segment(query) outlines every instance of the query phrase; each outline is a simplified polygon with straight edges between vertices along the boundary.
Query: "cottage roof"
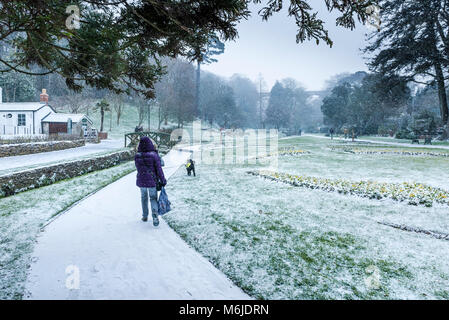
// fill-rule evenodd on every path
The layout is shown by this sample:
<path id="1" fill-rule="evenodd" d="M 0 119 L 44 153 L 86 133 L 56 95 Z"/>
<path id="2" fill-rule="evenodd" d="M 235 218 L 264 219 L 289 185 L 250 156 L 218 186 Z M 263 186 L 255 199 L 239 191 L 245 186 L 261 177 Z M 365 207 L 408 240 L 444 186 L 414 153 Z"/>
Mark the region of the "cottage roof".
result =
<path id="1" fill-rule="evenodd" d="M 46 106 L 46 104 L 38 102 L 16 102 L 12 103 L 0 103 L 0 112 L 9 111 L 14 111 L 18 112 L 23 111 L 37 111 L 42 108 Z"/>
<path id="2" fill-rule="evenodd" d="M 93 123 L 91 119 L 84 114 L 78 114 L 58 113 L 52 113 L 42 119 L 42 122 L 50 122 L 54 123 L 55 122 L 60 123 L 64 123 L 68 122 L 69 117 L 71 119 L 73 123 L 77 123 L 82 121 L 83 118 L 86 118 L 89 123 L 91 124 Z"/>

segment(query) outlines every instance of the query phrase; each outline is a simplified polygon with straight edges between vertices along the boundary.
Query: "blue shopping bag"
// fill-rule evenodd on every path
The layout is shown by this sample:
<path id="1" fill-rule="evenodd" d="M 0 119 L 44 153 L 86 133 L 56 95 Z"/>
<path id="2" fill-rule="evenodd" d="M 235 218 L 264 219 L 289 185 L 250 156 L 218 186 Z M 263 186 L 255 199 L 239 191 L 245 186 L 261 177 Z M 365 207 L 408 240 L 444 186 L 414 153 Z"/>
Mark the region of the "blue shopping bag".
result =
<path id="1" fill-rule="evenodd" d="M 158 202 L 158 209 L 159 215 L 163 215 L 171 211 L 171 204 L 169 200 L 164 187 L 162 187 L 159 197 Z"/>

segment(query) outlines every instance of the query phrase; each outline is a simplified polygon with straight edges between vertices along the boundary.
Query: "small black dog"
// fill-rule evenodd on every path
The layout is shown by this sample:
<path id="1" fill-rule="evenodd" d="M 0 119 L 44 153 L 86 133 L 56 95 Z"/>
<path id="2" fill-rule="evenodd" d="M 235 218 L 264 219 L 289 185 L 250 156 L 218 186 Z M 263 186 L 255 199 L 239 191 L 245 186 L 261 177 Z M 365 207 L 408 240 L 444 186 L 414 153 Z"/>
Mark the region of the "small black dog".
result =
<path id="1" fill-rule="evenodd" d="M 195 165 L 193 160 L 191 159 L 189 159 L 186 164 L 186 167 L 188 176 L 191 176 L 192 171 L 193 173 L 193 175 L 196 176 L 195 169 Z"/>

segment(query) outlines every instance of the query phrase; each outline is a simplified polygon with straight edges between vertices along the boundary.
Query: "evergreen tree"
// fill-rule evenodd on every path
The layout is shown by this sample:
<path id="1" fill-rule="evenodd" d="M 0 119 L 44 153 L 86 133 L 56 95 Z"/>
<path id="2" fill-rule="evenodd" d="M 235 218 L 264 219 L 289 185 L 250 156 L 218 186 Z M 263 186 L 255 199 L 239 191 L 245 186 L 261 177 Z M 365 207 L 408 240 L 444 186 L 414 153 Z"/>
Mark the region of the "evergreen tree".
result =
<path id="1" fill-rule="evenodd" d="M 2 88 L 3 100 L 6 102 L 24 102 L 35 101 L 38 97 L 34 85 L 34 79 L 30 76 L 22 73 L 16 72 L 10 72 L 6 73 L 0 73 L 0 87 Z"/>
<path id="2" fill-rule="evenodd" d="M 268 124 L 272 124 L 276 129 L 285 128 L 289 126 L 291 117 L 291 95 L 289 94 L 289 90 L 284 88 L 281 83 L 277 81 L 271 90 L 269 99 L 269 103 L 266 112 L 266 120 Z"/>
<path id="3" fill-rule="evenodd" d="M 200 111 L 200 95 L 201 73 L 201 64 L 209 64 L 217 61 L 218 60 L 212 57 L 224 53 L 225 46 L 223 42 L 222 43 L 217 35 L 210 36 L 206 46 L 203 50 L 200 48 L 195 49 L 198 51 L 197 56 L 196 82 L 195 109 L 195 114 L 198 115 Z"/>
<path id="4" fill-rule="evenodd" d="M 445 69 L 448 65 L 449 59 L 448 51 L 445 45 L 446 40 L 440 37 L 448 33 L 447 14 L 447 1 L 433 0 L 426 1 L 402 0 L 381 1 L 382 7 L 382 31 L 373 35 L 373 42 L 364 50 L 375 54 L 370 64 L 372 69 L 388 76 L 401 75 L 407 80 L 428 84 L 437 83 L 441 117 L 443 124 L 449 124 L 448 101 L 447 102 Z"/>
<path id="5" fill-rule="evenodd" d="M 148 98 L 154 98 L 153 86 L 164 72 L 158 57 L 168 56 L 172 57 L 181 56 L 193 60 L 200 60 L 203 49 L 207 47 L 212 34 L 219 35 L 222 41 L 237 39 L 237 23 L 250 16 L 249 5 L 253 3 L 261 3 L 262 0 L 230 0 L 214 1 L 206 0 L 184 1 L 169 0 L 165 1 L 143 0 L 94 0 L 54 0 L 22 1 L 0 0 L 0 20 L 2 24 L 0 31 L 0 45 L 7 43 L 16 50 L 10 58 L 0 57 L 1 71 L 12 70 L 39 75 L 57 73 L 64 77 L 67 85 L 71 89 L 80 91 L 85 85 L 103 89 L 113 90 L 118 93 L 125 91 L 134 90 L 143 94 Z M 290 0 L 288 7 L 288 15 L 294 19 L 298 28 L 296 39 L 300 42 L 307 40 L 323 41 L 333 45 L 323 22 L 311 6 L 311 0 Z M 328 10 L 340 13 L 336 20 L 337 25 L 353 29 L 355 25 L 355 19 L 365 22 L 368 16 L 367 8 L 377 1 L 373 0 L 345 1 L 339 0 L 324 0 Z M 266 20 L 281 10 L 285 3 L 281 0 L 264 0 L 266 4 L 259 14 Z M 74 12 L 67 14 L 67 8 L 73 4 L 79 8 L 79 15 Z M 30 71 L 30 67 L 35 65 L 41 67 L 43 71 Z"/>
<path id="6" fill-rule="evenodd" d="M 410 100 L 410 90 L 405 79 L 397 76 L 393 77 L 386 77 L 380 74 L 369 74 L 365 76 L 360 85 L 355 85 L 345 82 L 337 86 L 332 90 L 331 94 L 324 99 L 321 109 L 324 116 L 324 123 L 332 127 L 337 130 L 344 127 L 357 129 L 358 133 L 369 134 L 377 134 L 380 126 L 385 125 L 390 117 L 397 117 L 399 113 L 407 109 L 407 105 Z"/>

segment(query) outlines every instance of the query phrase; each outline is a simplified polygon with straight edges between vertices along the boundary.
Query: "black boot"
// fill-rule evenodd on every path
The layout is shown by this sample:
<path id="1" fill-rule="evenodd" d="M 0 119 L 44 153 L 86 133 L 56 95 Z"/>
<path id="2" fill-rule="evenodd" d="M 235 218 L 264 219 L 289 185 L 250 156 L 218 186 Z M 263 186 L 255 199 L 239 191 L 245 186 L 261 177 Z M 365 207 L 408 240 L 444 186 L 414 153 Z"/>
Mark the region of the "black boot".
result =
<path id="1" fill-rule="evenodd" d="M 159 222 L 158 215 L 153 213 L 152 216 L 153 220 L 153 224 L 156 228 L 159 224 Z"/>

